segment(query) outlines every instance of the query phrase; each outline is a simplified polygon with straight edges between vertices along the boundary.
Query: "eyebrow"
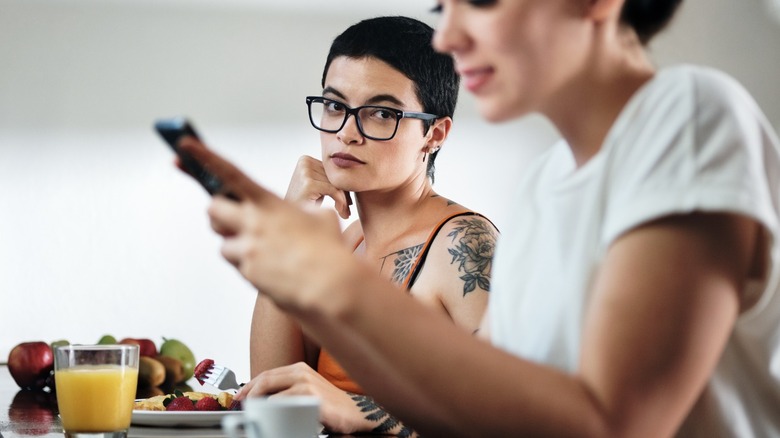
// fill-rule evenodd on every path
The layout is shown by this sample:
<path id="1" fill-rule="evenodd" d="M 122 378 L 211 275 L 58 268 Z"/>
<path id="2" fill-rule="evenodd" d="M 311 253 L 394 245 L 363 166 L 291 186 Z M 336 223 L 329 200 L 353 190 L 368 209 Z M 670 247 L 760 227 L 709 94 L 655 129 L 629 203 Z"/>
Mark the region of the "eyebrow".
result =
<path id="1" fill-rule="evenodd" d="M 392 95 L 388 94 L 382 94 L 371 97 L 364 103 L 367 105 L 374 105 L 385 102 L 390 103 L 396 105 L 400 107 L 405 107 L 404 103 L 399 99 Z M 335 88 L 328 86 L 323 89 L 323 95 L 330 94 L 334 95 L 340 99 L 347 100 L 346 96 Z"/>

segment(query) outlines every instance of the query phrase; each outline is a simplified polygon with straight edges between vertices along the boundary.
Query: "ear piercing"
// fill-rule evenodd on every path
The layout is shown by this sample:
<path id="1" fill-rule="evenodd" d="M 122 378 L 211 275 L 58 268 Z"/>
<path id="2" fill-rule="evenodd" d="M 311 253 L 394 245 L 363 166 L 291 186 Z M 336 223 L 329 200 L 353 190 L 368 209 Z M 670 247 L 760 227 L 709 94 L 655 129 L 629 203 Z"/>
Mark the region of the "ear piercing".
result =
<path id="1" fill-rule="evenodd" d="M 432 154 L 438 151 L 439 149 L 439 147 L 434 147 L 436 148 L 428 149 L 423 155 L 422 163 L 423 161 L 423 164 L 426 160 L 427 155 Z"/>

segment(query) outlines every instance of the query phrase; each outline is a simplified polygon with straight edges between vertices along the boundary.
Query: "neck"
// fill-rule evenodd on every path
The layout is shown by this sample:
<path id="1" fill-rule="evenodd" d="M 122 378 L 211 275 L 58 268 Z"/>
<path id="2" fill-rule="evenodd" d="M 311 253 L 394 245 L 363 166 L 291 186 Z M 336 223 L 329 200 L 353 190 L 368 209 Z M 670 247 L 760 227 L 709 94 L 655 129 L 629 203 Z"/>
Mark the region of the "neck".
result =
<path id="1" fill-rule="evenodd" d="M 564 87 L 550 100 L 551 104 L 542 111 L 555 125 L 570 147 L 578 167 L 582 166 L 598 153 L 610 129 L 627 103 L 642 85 L 653 77 L 655 70 L 638 41 L 624 38 L 615 40 L 615 44 L 600 46 L 599 50 L 594 51 L 583 73 Z"/>
<path id="2" fill-rule="evenodd" d="M 390 191 L 375 191 L 363 192 L 355 194 L 355 201 L 367 248 L 376 246 L 381 247 L 412 229 L 417 222 L 418 215 L 424 211 L 423 206 L 432 199 L 435 195 L 426 177 L 423 182 L 410 184 Z"/>

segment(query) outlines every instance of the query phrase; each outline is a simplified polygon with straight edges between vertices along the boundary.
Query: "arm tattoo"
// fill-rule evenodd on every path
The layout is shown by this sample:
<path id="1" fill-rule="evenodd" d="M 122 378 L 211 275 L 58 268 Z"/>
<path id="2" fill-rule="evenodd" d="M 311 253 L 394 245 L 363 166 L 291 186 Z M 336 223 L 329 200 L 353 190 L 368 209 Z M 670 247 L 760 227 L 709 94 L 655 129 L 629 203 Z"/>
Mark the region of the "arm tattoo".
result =
<path id="1" fill-rule="evenodd" d="M 380 423 L 370 432 L 375 433 L 387 434 L 399 426 L 400 430 L 394 435 L 403 438 L 408 438 L 413 436 L 414 432 L 388 413 L 372 399 L 366 396 L 352 393 L 348 393 L 362 413 L 367 413 L 364 418 L 372 422 Z"/>
<path id="2" fill-rule="evenodd" d="M 460 278 L 464 281 L 463 297 L 475 290 L 477 286 L 486 291 L 490 291 L 490 275 L 496 237 L 494 232 L 484 221 L 476 219 L 463 219 L 455 222 L 456 227 L 447 236 L 452 238 L 453 245 L 448 250 L 452 258 L 451 264 L 458 263 L 458 272 L 465 272 Z"/>
<path id="3" fill-rule="evenodd" d="M 389 257 L 395 255 L 394 264 L 394 269 L 392 275 L 392 280 L 397 283 L 402 284 L 410 273 L 417 258 L 424 246 L 424 244 L 419 244 L 388 255 L 383 258 L 383 266 L 385 260 Z"/>

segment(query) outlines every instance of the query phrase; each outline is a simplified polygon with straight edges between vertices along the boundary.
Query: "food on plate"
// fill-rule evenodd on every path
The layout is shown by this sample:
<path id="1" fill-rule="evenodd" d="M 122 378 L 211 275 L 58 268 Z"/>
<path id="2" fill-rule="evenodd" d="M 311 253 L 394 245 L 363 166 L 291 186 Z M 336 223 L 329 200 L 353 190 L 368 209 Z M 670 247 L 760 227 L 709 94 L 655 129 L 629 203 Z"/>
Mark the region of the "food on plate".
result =
<path id="1" fill-rule="evenodd" d="M 196 411 L 195 404 L 192 400 L 187 397 L 176 397 L 178 398 L 167 399 L 171 401 L 166 405 L 166 411 Z"/>
<path id="2" fill-rule="evenodd" d="M 233 394 L 226 392 L 215 394 L 194 391 L 184 392 L 177 391 L 172 394 L 162 395 L 136 401 L 134 410 L 159 411 L 203 411 L 226 410 L 236 410 L 240 409 L 240 404 L 234 400 Z"/>
<path id="3" fill-rule="evenodd" d="M 217 399 L 209 397 L 205 397 L 195 402 L 195 410 L 200 411 L 218 411 L 226 409 L 221 405 Z"/>

